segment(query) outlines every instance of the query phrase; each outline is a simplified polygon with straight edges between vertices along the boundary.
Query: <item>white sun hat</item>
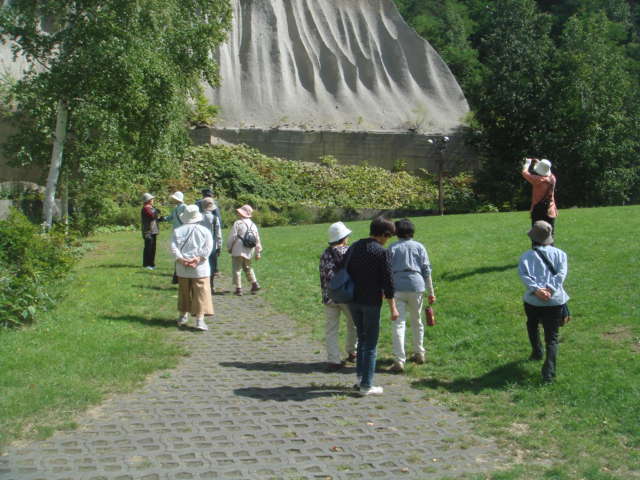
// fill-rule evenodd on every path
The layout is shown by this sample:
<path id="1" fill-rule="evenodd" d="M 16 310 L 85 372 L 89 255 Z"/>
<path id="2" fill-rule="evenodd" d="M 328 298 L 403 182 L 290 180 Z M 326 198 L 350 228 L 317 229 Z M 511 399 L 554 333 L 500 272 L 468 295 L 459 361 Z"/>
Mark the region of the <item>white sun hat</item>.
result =
<path id="1" fill-rule="evenodd" d="M 149 193 L 144 193 L 142 197 L 143 203 L 146 203 L 155 198 L 154 196 Z"/>
<path id="2" fill-rule="evenodd" d="M 180 220 L 185 224 L 196 223 L 200 222 L 203 218 L 202 214 L 201 214 L 197 205 L 187 205 L 183 211 L 180 215 Z"/>
<path id="3" fill-rule="evenodd" d="M 543 159 L 535 165 L 533 169 L 538 175 L 545 176 L 549 176 L 551 172 L 551 162 L 547 159 Z"/>
<path id="4" fill-rule="evenodd" d="M 337 242 L 350 235 L 353 232 L 347 228 L 342 222 L 336 222 L 331 225 L 328 230 L 328 239 L 329 243 Z"/>
<path id="5" fill-rule="evenodd" d="M 176 192 L 172 194 L 170 198 L 171 198 L 181 203 L 184 202 L 184 196 L 182 192 L 178 191 L 176 191 Z"/>

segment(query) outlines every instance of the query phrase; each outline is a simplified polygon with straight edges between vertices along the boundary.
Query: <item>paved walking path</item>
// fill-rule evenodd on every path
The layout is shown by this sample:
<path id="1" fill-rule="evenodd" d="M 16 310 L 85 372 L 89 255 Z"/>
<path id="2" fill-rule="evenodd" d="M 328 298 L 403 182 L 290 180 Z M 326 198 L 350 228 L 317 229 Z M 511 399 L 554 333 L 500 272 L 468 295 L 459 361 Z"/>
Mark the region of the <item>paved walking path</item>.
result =
<path id="1" fill-rule="evenodd" d="M 272 479 L 276 480 L 427 479 L 453 478 L 462 473 L 492 471 L 506 460 L 492 441 L 477 437 L 460 416 L 424 399 L 424 393 L 411 388 L 405 377 L 382 373 L 375 378 L 385 389 L 384 396 L 360 398 L 352 388 L 355 376 L 353 367 L 338 373 L 324 374 L 324 347 L 311 340 L 310 334 L 295 329 L 293 320 L 275 312 L 258 296 L 215 296 L 217 314 L 209 332 L 182 331 L 175 333 L 186 337 L 191 354 L 175 369 L 152 376 L 143 388 L 131 394 L 118 395 L 80 417 L 77 431 L 56 433 L 51 439 L 10 447 L 0 459 L 0 480 L 51 480 Z"/>

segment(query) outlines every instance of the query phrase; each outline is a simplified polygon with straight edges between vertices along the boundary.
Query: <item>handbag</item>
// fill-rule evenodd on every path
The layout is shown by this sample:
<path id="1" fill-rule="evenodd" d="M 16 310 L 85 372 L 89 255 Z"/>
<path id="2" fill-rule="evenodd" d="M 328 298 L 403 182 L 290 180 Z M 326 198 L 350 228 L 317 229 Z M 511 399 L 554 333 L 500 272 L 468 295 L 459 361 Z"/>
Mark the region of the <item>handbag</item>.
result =
<path id="1" fill-rule="evenodd" d="M 572 318 L 571 315 L 570 310 L 567 303 L 562 305 L 562 313 L 560 322 L 560 326 L 563 326 L 570 322 Z M 545 255 L 537 249 L 534 249 L 535 252 L 547 267 L 552 274 L 556 276 L 557 272 L 551 263 Z"/>
<path id="2" fill-rule="evenodd" d="M 328 284 L 327 293 L 330 299 L 335 303 L 347 303 L 353 301 L 355 286 L 353 281 L 347 270 L 353 250 L 353 248 L 350 248 L 345 258 L 342 266 L 337 270 L 335 272 Z"/>

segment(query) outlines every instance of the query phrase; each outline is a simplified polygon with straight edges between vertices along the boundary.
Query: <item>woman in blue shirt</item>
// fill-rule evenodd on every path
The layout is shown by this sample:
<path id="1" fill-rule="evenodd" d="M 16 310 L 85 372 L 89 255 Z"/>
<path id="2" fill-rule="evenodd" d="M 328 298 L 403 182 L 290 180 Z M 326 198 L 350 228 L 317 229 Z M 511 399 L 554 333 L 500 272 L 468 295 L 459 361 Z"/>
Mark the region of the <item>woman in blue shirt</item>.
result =
<path id="1" fill-rule="evenodd" d="M 542 369 L 543 381 L 547 383 L 554 381 L 556 374 L 556 360 L 558 348 L 558 336 L 563 314 L 563 307 L 570 298 L 562 287 L 568 271 L 567 256 L 565 252 L 553 246 L 552 227 L 547 221 L 536 221 L 528 234 L 533 243 L 533 248 L 522 255 L 519 262 L 519 275 L 526 289 L 523 298 L 527 322 L 528 334 L 532 349 L 531 360 L 543 360 L 544 353 L 539 332 L 539 324 L 543 325 L 546 348 L 546 356 Z"/>

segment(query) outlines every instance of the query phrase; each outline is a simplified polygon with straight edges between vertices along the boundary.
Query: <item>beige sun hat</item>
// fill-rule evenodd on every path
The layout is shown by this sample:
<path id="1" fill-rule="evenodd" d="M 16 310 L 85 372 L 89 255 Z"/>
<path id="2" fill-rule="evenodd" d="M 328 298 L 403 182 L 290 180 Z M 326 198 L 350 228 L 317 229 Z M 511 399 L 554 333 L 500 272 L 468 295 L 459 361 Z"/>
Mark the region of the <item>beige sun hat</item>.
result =
<path id="1" fill-rule="evenodd" d="M 548 245 L 553 243 L 552 227 L 547 221 L 539 220 L 534 223 L 528 234 L 532 241 L 537 243 L 541 245 Z"/>
<path id="2" fill-rule="evenodd" d="M 538 175 L 543 176 L 549 176 L 551 172 L 551 162 L 547 159 L 543 159 L 537 163 L 534 167 L 533 169 Z"/>
<path id="3" fill-rule="evenodd" d="M 144 193 L 142 197 L 143 204 L 144 203 L 146 203 L 155 198 L 154 196 L 149 193 Z"/>
<path id="4" fill-rule="evenodd" d="M 343 222 L 338 222 L 331 224 L 328 230 L 328 242 L 331 243 L 337 242 L 341 240 L 350 235 L 353 232 L 345 226 Z"/>
<path id="5" fill-rule="evenodd" d="M 183 211 L 180 215 L 180 220 L 185 224 L 196 223 L 200 222 L 203 218 L 202 214 L 201 214 L 197 205 L 187 205 Z"/>
<path id="6" fill-rule="evenodd" d="M 246 204 L 241 207 L 237 209 L 236 210 L 237 213 L 244 218 L 251 218 L 253 211 L 253 209 L 250 205 Z"/>
<path id="7" fill-rule="evenodd" d="M 200 204 L 201 206 L 203 211 L 211 211 L 215 209 L 216 207 L 214 200 L 210 197 L 206 197 L 201 200 Z"/>

